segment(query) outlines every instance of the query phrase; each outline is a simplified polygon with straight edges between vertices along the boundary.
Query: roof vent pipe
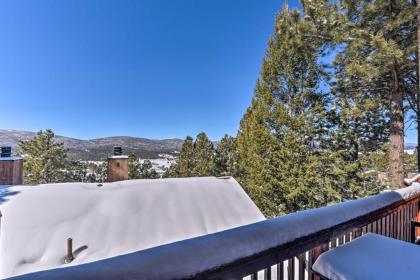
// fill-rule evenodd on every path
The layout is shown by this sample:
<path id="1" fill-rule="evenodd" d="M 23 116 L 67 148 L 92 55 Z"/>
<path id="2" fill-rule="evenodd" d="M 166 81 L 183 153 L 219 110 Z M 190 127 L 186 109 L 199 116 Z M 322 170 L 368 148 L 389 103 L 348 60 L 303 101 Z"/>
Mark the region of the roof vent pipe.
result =
<path id="1" fill-rule="evenodd" d="M 113 150 L 114 156 L 121 156 L 122 154 L 122 147 L 120 146 L 114 146 Z"/>
<path id="2" fill-rule="evenodd" d="M 2 147 L 1 148 L 1 152 L 0 157 L 2 158 L 6 158 L 11 157 L 11 147 L 9 146 L 4 146 Z"/>

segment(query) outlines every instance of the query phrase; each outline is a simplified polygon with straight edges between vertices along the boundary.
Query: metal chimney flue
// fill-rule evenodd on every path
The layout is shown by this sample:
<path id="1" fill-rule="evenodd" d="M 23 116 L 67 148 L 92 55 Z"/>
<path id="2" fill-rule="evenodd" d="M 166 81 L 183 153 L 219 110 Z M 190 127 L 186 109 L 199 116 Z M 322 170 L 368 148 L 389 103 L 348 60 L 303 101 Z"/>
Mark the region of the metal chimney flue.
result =
<path id="1" fill-rule="evenodd" d="M 113 152 L 114 156 L 121 156 L 122 154 L 122 147 L 120 146 L 114 146 L 113 148 Z"/>
<path id="2" fill-rule="evenodd" d="M 3 158 L 7 158 L 11 157 L 11 147 L 9 146 L 4 146 L 2 147 L 1 148 L 1 152 L 0 157 Z"/>

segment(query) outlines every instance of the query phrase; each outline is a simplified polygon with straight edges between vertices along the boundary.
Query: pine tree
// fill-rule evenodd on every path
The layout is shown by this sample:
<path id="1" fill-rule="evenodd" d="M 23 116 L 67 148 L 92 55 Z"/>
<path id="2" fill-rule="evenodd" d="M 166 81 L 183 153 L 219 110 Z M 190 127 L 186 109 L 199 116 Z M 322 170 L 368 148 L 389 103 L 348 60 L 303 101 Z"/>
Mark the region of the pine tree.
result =
<path id="1" fill-rule="evenodd" d="M 152 163 L 150 160 L 146 159 L 140 164 L 139 169 L 140 179 L 156 179 L 160 177 L 159 175 L 153 167 Z"/>
<path id="2" fill-rule="evenodd" d="M 128 156 L 129 166 L 129 171 L 128 178 L 131 179 L 137 179 L 140 177 L 139 172 L 139 166 L 140 164 L 136 155 L 135 154 L 131 154 Z"/>
<path id="3" fill-rule="evenodd" d="M 214 163 L 215 153 L 213 144 L 208 138 L 204 132 L 200 132 L 197 136 L 193 146 L 193 159 L 194 165 L 193 172 L 194 176 L 202 177 L 205 176 L 210 176 L 214 175 Z"/>
<path id="4" fill-rule="evenodd" d="M 348 72 L 346 67 L 352 60 L 351 56 L 344 48 L 343 53 L 336 56 L 335 61 L 335 81 L 332 92 L 333 97 L 334 127 L 332 140 L 330 148 L 338 157 L 336 162 L 334 171 L 337 177 L 337 186 L 342 200 L 359 198 L 369 195 L 375 194 L 380 191 L 382 187 L 377 179 L 379 170 L 374 169 L 371 154 L 385 153 L 384 146 L 387 142 L 389 138 L 389 128 L 387 119 L 385 118 L 387 110 L 386 105 L 386 101 L 382 95 L 374 94 L 364 80 Z"/>
<path id="5" fill-rule="evenodd" d="M 365 84 L 371 97 L 376 95 L 375 99 L 386 98 L 390 124 L 389 125 L 390 136 L 389 141 L 389 168 L 392 187 L 402 187 L 404 175 L 403 165 L 404 125 L 404 94 L 406 85 L 407 75 L 411 75 L 413 62 L 412 58 L 415 54 L 415 26 L 416 10 L 414 2 L 393 0 L 377 0 L 373 1 L 361 0 L 342 0 L 343 9 L 346 13 L 348 21 L 346 25 L 348 29 L 343 32 L 345 54 L 350 58 L 346 66 L 347 76 L 355 77 Z"/>
<path id="6" fill-rule="evenodd" d="M 95 163 L 90 166 L 91 172 L 92 173 L 90 177 L 91 177 L 90 181 L 93 182 L 106 182 L 107 180 L 107 166 L 108 164 L 106 160 L 105 162 L 104 162 L 97 164 Z"/>
<path id="7" fill-rule="evenodd" d="M 178 155 L 177 155 L 175 163 L 171 165 L 171 166 L 168 172 L 170 177 L 192 177 L 194 173 L 194 148 L 193 137 L 187 136 Z"/>
<path id="8" fill-rule="evenodd" d="M 215 162 L 215 176 L 237 176 L 238 162 L 238 158 L 236 150 L 237 148 L 236 139 L 233 137 L 226 134 L 217 145 L 216 149 Z"/>
<path id="9" fill-rule="evenodd" d="M 241 181 L 249 194 L 267 217 L 275 216 L 284 213 L 320 206 L 337 199 L 337 194 L 334 189 L 334 182 L 331 177 L 333 163 L 324 147 L 324 143 L 328 138 L 325 95 L 320 86 L 327 76 L 319 61 L 322 55 L 322 40 L 313 40 L 318 30 L 296 10 L 291 11 L 286 7 L 276 16 L 275 31 L 271 38 L 251 105 L 242 120 L 237 138 L 240 164 Z"/>
<path id="10" fill-rule="evenodd" d="M 88 168 L 88 164 L 84 162 L 80 161 L 69 161 L 67 165 L 66 172 L 66 181 L 69 182 L 92 182 L 92 177 L 90 173 L 89 175 Z"/>
<path id="11" fill-rule="evenodd" d="M 407 75 L 404 80 L 404 90 L 407 97 L 408 107 L 411 111 L 410 120 L 415 122 L 417 126 L 417 172 L 420 173 L 420 157 L 418 152 L 420 151 L 420 81 L 419 77 L 420 61 L 420 18 L 420 1 L 415 1 L 412 3 L 417 5 L 417 16 L 412 19 L 410 32 L 413 36 L 416 31 L 416 36 L 411 37 L 410 40 L 417 40 L 410 45 L 417 45 L 417 51 L 415 51 L 414 55 L 407 59 L 412 63 L 405 63 L 404 67 L 409 71 L 406 71 Z"/>
<path id="12" fill-rule="evenodd" d="M 29 183 L 53 183 L 66 181 L 67 174 L 66 169 L 68 165 L 66 150 L 63 143 L 56 141 L 55 136 L 52 130 L 48 129 L 45 131 L 40 131 L 33 137 L 35 138 L 25 141 L 20 141 L 19 144 L 20 150 L 24 157 L 24 169 L 25 181 Z"/>
<path id="13" fill-rule="evenodd" d="M 153 167 L 153 166 L 150 160 L 144 160 L 142 164 L 139 160 L 134 154 L 130 154 L 132 155 L 129 155 L 129 179 L 154 179 L 159 178 L 159 175 Z"/>

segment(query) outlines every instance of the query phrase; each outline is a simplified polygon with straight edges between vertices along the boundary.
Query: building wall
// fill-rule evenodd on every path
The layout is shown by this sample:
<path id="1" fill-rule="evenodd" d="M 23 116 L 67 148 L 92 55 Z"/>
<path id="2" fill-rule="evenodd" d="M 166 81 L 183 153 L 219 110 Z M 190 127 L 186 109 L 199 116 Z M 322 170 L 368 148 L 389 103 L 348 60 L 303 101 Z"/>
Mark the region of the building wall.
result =
<path id="1" fill-rule="evenodd" d="M 0 160 L 0 185 L 18 185 L 23 184 L 23 160 L 21 159 L 11 159 L 9 160 Z"/>

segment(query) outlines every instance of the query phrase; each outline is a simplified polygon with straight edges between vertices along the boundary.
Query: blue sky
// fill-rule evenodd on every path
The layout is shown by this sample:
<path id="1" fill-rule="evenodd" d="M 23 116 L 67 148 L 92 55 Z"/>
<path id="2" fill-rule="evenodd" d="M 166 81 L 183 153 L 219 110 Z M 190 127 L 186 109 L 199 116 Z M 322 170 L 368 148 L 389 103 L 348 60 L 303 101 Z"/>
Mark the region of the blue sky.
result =
<path id="1" fill-rule="evenodd" d="M 275 13 L 283 6 L 282 1 L 276 0 L 116 0 L 38 0 L 1 0 L 0 8 L 0 128 L 10 128 L 34 131 L 51 127 L 58 134 L 86 139 L 114 135 L 126 135 L 153 138 L 181 138 L 204 131 L 213 139 L 221 138 L 224 133 L 235 134 L 242 116 L 250 102 L 269 36 L 272 32 Z M 298 5 L 296 1 L 287 1 L 290 6 Z"/>

